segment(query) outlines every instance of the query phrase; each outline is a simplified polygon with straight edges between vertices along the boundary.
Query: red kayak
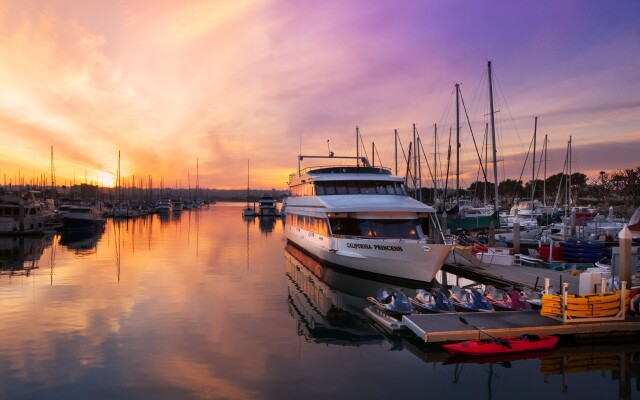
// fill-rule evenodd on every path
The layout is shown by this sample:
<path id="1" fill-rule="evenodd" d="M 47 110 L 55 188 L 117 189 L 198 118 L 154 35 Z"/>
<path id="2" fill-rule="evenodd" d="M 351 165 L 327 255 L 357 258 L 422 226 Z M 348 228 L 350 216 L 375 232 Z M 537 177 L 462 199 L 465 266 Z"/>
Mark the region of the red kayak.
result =
<path id="1" fill-rule="evenodd" d="M 522 335 L 520 336 L 510 336 L 495 338 L 478 339 L 465 341 L 451 344 L 444 344 L 443 347 L 450 352 L 456 354 L 462 354 L 478 356 L 533 351 L 552 349 L 558 341 L 557 336 L 543 335 Z"/>

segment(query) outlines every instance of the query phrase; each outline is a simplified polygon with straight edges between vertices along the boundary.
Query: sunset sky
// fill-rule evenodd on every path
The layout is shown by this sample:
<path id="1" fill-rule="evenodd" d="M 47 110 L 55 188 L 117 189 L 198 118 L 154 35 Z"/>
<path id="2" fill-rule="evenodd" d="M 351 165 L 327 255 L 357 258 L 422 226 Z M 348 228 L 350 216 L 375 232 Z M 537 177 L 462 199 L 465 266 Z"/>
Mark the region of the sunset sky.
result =
<path id="1" fill-rule="evenodd" d="M 569 136 L 573 137 L 573 169 L 594 178 L 598 172 L 640 166 L 640 4 L 637 0 L 603 1 L 375 1 L 326 1 L 254 0 L 204 1 L 169 0 L 0 0 L 0 183 L 50 175 L 52 145 L 58 185 L 88 181 L 112 186 L 121 152 L 121 175 L 146 180 L 150 174 L 156 187 L 163 179 L 165 187 L 194 185 L 197 161 L 201 187 L 241 188 L 246 186 L 247 158 L 251 163 L 251 187 L 285 189 L 288 176 L 297 166 L 296 154 L 328 154 L 327 139 L 336 155 L 355 155 L 355 130 L 358 125 L 371 159 L 371 142 L 375 142 L 383 166 L 394 166 L 394 129 L 398 129 L 405 151 L 415 122 L 428 157 L 434 157 L 433 124 L 439 125 L 439 157 L 446 157 L 449 129 L 455 125 L 452 97 L 455 83 L 460 83 L 478 145 L 482 143 L 487 110 L 486 61 L 493 61 L 501 180 L 519 176 L 533 134 L 534 116 L 538 116 L 538 152 L 545 133 L 549 138 L 548 175 L 561 172 Z M 462 119 L 463 180 L 467 185 L 476 179 L 478 163 L 466 120 Z M 527 166 L 524 181 L 531 178 L 531 166 Z"/>

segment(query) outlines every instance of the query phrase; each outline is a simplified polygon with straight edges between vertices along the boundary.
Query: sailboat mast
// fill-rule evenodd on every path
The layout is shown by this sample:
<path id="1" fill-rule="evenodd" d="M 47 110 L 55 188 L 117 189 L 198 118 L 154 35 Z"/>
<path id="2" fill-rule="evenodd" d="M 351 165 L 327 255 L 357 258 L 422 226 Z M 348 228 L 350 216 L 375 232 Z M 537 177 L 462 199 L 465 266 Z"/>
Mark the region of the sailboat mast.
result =
<path id="1" fill-rule="evenodd" d="M 417 190 L 418 186 L 417 178 L 418 172 L 418 155 L 416 154 L 418 151 L 418 144 L 416 136 L 416 124 L 413 124 L 413 198 L 417 200 L 418 196 Z"/>
<path id="2" fill-rule="evenodd" d="M 572 166 L 572 137 L 570 136 L 568 144 L 568 161 L 569 159 L 568 166 L 568 174 L 567 197 L 569 206 L 573 205 L 572 204 L 571 184 Z"/>
<path id="3" fill-rule="evenodd" d="M 488 133 L 488 123 L 486 123 L 485 126 L 485 139 L 484 137 L 485 145 L 485 151 L 484 149 L 485 157 L 485 172 L 488 167 L 488 144 L 489 140 Z M 487 175 L 488 174 L 484 173 L 484 204 L 487 205 L 488 203 L 488 186 Z"/>
<path id="4" fill-rule="evenodd" d="M 421 157 L 421 153 L 420 149 L 422 149 L 422 145 L 421 140 L 418 133 L 417 137 L 418 143 L 418 147 L 416 148 L 417 152 L 418 160 L 418 199 L 421 203 L 423 201 L 422 190 L 422 179 L 421 170 L 422 166 Z"/>
<path id="5" fill-rule="evenodd" d="M 53 146 L 51 146 L 51 196 L 54 201 L 54 206 L 57 201 L 57 191 L 55 185 L 55 176 L 54 163 Z"/>
<path id="6" fill-rule="evenodd" d="M 397 129 L 394 130 L 395 151 L 395 175 L 398 176 L 398 136 Z"/>
<path id="7" fill-rule="evenodd" d="M 437 208 L 437 185 L 438 165 L 438 161 L 437 157 L 438 153 L 437 136 L 437 124 L 434 124 L 434 174 L 433 178 L 434 188 L 434 207 Z"/>
<path id="8" fill-rule="evenodd" d="M 495 202 L 495 212 L 499 211 L 498 187 L 497 166 L 497 149 L 496 145 L 495 124 L 494 105 L 492 83 L 492 76 L 491 61 L 488 61 L 488 76 L 490 103 L 490 116 L 492 136 L 493 156 L 494 178 L 495 186 L 494 190 Z"/>
<path id="9" fill-rule="evenodd" d="M 545 134 L 544 146 L 544 170 L 543 191 L 543 204 L 546 208 L 546 185 L 547 171 L 546 172 L 547 163 L 546 165 L 547 159 L 547 147 L 548 135 Z"/>
<path id="10" fill-rule="evenodd" d="M 247 161 L 247 196 L 247 210 L 249 207 L 249 158 Z"/>
<path id="11" fill-rule="evenodd" d="M 537 121 L 538 117 L 536 115 L 534 122 L 533 146 L 532 171 L 531 195 L 531 215 L 533 219 L 534 201 L 535 196 L 536 176 L 535 170 L 536 160 L 536 143 L 537 125 Z"/>
<path id="12" fill-rule="evenodd" d="M 460 133 L 459 110 L 459 84 L 455 83 L 456 93 L 456 204 L 459 208 L 459 187 L 460 165 Z"/>

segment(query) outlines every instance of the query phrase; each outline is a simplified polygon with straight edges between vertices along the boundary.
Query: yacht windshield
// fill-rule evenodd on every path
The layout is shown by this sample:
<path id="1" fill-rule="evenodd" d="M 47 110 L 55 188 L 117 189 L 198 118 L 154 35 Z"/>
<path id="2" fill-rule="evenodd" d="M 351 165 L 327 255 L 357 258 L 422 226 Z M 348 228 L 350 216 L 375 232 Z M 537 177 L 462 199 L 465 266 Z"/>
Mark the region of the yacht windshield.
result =
<path id="1" fill-rule="evenodd" d="M 315 182 L 317 195 L 354 194 L 375 194 L 398 195 L 407 195 L 406 188 L 402 182 L 386 181 L 364 181 L 323 181 Z"/>
<path id="2" fill-rule="evenodd" d="M 421 227 L 421 223 L 419 219 L 405 220 L 394 220 L 342 218 L 330 218 L 329 220 L 332 234 L 340 236 L 352 236 L 376 238 L 405 239 L 421 239 L 425 237 Z"/>

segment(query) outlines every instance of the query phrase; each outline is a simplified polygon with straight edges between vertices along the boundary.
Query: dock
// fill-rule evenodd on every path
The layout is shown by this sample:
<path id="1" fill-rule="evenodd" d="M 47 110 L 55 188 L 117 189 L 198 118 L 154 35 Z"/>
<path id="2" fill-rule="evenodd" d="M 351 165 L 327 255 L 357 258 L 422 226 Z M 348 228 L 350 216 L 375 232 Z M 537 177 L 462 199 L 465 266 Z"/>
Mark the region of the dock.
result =
<path id="1" fill-rule="evenodd" d="M 579 276 L 574 276 L 568 271 L 559 271 L 522 265 L 517 265 L 509 266 L 484 263 L 477 259 L 473 258 L 473 265 L 453 264 L 445 264 L 442 268 L 443 271 L 449 273 L 475 281 L 494 285 L 500 287 L 506 287 L 510 286 L 523 288 L 523 287 L 540 290 L 544 288 L 546 278 L 550 278 L 550 285 L 559 291 L 563 283 L 569 283 L 569 294 L 578 294 Z M 446 286 L 449 282 L 441 282 Z"/>
<path id="2" fill-rule="evenodd" d="M 492 336 L 497 337 L 530 334 L 563 335 L 594 334 L 621 332 L 640 332 L 640 319 L 629 319 L 617 321 L 580 322 L 564 323 L 554 318 L 540 315 L 538 310 L 530 311 L 511 311 L 484 313 L 417 314 L 403 316 L 402 321 L 404 325 L 426 343 L 434 343 L 475 339 Z M 460 317 L 467 321 L 466 325 Z"/>

